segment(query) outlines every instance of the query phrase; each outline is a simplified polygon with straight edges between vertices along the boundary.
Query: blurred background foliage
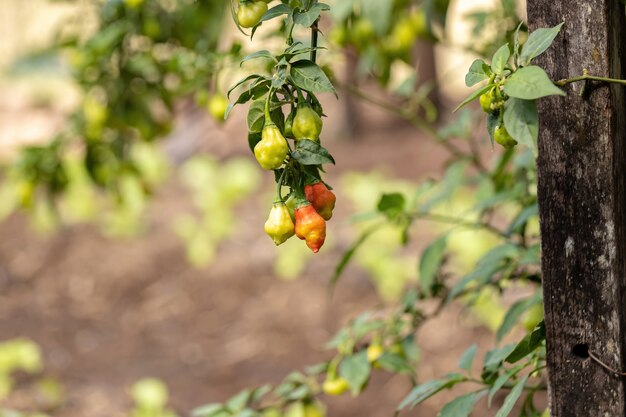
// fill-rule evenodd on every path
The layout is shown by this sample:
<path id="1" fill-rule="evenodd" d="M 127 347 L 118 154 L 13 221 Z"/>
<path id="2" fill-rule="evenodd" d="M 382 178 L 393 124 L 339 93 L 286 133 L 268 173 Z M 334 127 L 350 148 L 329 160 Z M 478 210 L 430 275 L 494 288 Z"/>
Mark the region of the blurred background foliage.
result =
<path id="1" fill-rule="evenodd" d="M 130 238 L 146 231 L 151 199 L 176 178 L 186 190 L 193 209 L 170 214 L 170 225 L 184 244 L 189 262 L 200 269 L 216 261 L 220 244 L 234 237 L 242 224 L 236 212 L 243 204 L 257 204 L 260 190 L 266 189 L 251 158 L 214 156 L 176 138 L 188 134 L 182 114 L 200 110 L 214 116 L 211 129 L 221 126 L 226 91 L 233 81 L 248 73 L 268 71 L 261 62 L 239 66 L 240 59 L 260 43 L 269 49 L 280 44 L 281 25 L 270 26 L 253 44 L 237 33 L 229 18 L 227 0 L 109 0 L 53 1 L 37 0 L 28 6 L 18 1 L 5 1 L 0 6 L 7 21 L 28 22 L 28 7 L 50 7 L 59 17 L 43 39 L 30 36 L 28 23 L 1 26 L 10 34 L 1 51 L 2 84 L 31 84 L 30 99 L 38 106 L 58 109 L 62 122 L 33 140 L 17 138 L 1 151 L 0 218 L 7 219 L 17 211 L 27 212 L 35 229 L 48 234 L 81 223 L 94 223 L 107 235 Z M 511 37 L 523 16 L 524 3 L 514 0 L 495 1 L 487 6 L 444 0 L 333 0 L 331 17 L 320 22 L 326 49 L 319 60 L 340 89 L 345 118 L 335 132 L 356 132 L 364 117 L 357 101 L 372 104 L 394 115 L 394 124 L 418 128 L 448 155 L 443 171 L 419 183 L 378 170 L 342 171 L 337 186 L 350 207 L 345 231 L 355 246 L 346 248 L 346 238 L 331 237 L 328 248 L 353 249 L 337 268 L 336 282 L 349 262 L 364 271 L 386 303 L 398 302 L 409 287 L 418 287 L 425 294 L 440 294 L 449 277 L 467 277 L 487 259 L 492 263 L 507 259 L 500 268 L 477 280 L 474 292 L 459 295 L 478 320 L 495 332 L 504 324 L 510 303 L 501 300 L 504 289 L 530 283 L 516 278 L 536 274 L 538 230 L 536 207 L 534 161 L 529 150 L 492 154 L 479 150 L 489 145 L 475 127 L 481 116 L 470 110 L 449 120 L 447 109 L 460 96 L 459 75 L 445 71 L 477 56 L 488 57 Z M 15 373 L 42 375 L 43 365 L 38 347 L 21 338 L 0 344 L 0 398 L 13 391 Z M 129 391 L 135 406 L 131 416 L 176 416 L 167 406 L 167 388 L 156 379 L 139 380 Z M 299 277 L 312 256 L 294 239 L 278 250 L 273 261 L 275 275 L 288 280 Z M 56 380 L 42 376 L 33 383 L 47 401 L 40 409 L 47 412 L 63 401 L 63 390 Z M 42 86 L 52 79 L 62 87 L 51 93 Z M 526 269 L 508 268 L 511 259 L 519 259 Z M 469 28 L 470 37 L 458 37 L 459 25 Z M 424 238 L 441 244 L 424 248 Z M 265 202 L 272 200 L 268 190 L 261 193 Z M 416 252 L 422 251 L 422 259 L 416 263 Z M 505 279 L 490 280 L 499 272 Z"/>

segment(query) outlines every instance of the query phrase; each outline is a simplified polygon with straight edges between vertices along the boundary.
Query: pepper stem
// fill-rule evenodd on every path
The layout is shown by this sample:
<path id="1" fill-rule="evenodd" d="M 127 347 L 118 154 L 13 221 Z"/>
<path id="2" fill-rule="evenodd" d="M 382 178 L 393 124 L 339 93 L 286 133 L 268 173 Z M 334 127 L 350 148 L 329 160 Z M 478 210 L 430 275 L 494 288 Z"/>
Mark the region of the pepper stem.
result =
<path id="1" fill-rule="evenodd" d="M 265 111 L 265 118 L 266 124 L 273 123 L 270 113 L 270 105 L 271 97 L 273 93 L 273 88 L 270 88 L 267 99 L 266 98 L 264 113 Z"/>
<path id="2" fill-rule="evenodd" d="M 277 183 L 276 194 L 276 202 L 284 202 L 284 199 L 282 195 L 282 188 L 284 181 L 285 175 L 287 171 L 287 168 L 284 168 L 281 174 Z"/>

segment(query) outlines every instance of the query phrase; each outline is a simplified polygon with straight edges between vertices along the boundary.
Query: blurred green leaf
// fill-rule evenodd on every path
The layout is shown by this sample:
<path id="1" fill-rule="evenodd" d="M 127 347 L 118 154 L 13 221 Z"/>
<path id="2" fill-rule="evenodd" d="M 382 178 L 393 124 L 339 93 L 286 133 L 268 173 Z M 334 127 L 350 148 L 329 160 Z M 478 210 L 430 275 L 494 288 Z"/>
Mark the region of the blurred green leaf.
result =
<path id="1" fill-rule="evenodd" d="M 445 253 L 447 242 L 447 235 L 443 235 L 429 245 L 424 251 L 420 259 L 419 268 L 419 283 L 422 290 L 427 295 L 432 294 L 432 287 L 435 282 L 436 275 L 445 257 Z"/>
<path id="2" fill-rule="evenodd" d="M 339 375 L 348 381 L 353 394 L 356 395 L 361 392 L 365 384 L 369 379 L 371 370 L 371 366 L 367 358 L 367 352 L 363 351 L 348 357 L 343 360 L 339 366 Z"/>

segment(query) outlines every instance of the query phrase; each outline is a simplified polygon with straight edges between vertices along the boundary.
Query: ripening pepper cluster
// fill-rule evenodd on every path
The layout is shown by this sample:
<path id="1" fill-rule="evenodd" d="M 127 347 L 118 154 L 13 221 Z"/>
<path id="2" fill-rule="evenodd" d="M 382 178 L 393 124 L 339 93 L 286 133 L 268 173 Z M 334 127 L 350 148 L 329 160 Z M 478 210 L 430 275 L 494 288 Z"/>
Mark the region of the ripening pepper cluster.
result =
<path id="1" fill-rule="evenodd" d="M 294 235 L 303 240 L 314 253 L 318 252 L 324 243 L 326 236 L 326 221 L 331 220 L 337 197 L 320 178 L 318 166 L 305 167 L 292 157 L 292 151 L 287 138 L 293 139 L 297 149 L 299 141 L 312 141 L 319 144 L 323 123 L 321 117 L 309 104 L 298 104 L 297 110 L 287 119 L 283 131 L 267 117 L 261 136 L 261 140 L 254 146 L 254 154 L 262 169 L 275 171 L 278 185 L 276 198 L 264 227 L 267 235 L 279 246 Z M 282 195 L 283 186 L 289 187 L 290 191 L 286 200 Z"/>
<path id="2" fill-rule="evenodd" d="M 500 121 L 494 131 L 494 141 L 507 149 L 513 148 L 517 145 L 517 141 L 512 137 L 506 129 L 502 120 L 502 113 L 505 103 L 508 98 L 500 89 L 499 87 L 495 87 L 480 96 L 479 101 L 481 108 L 485 113 L 500 116 Z"/>
<path id="3" fill-rule="evenodd" d="M 283 243 L 295 234 L 300 239 L 305 241 L 307 245 L 314 253 L 318 252 L 325 242 L 326 234 L 326 221 L 331 219 L 336 200 L 336 196 L 322 181 L 311 184 L 307 184 L 304 188 L 304 198 L 298 196 L 299 192 L 292 192 L 286 202 L 281 200 L 274 203 L 265 225 L 265 232 L 274 242 L 277 246 Z"/>

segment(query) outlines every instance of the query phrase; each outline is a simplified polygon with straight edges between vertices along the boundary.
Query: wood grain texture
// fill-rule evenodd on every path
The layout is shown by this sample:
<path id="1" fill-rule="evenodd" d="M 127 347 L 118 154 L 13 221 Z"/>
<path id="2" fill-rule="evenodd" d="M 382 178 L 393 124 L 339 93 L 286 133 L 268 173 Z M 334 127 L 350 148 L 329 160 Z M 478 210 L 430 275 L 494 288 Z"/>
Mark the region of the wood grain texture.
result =
<path id="1" fill-rule="evenodd" d="M 626 415 L 624 380 L 610 374 L 592 361 L 579 358 L 571 352 L 574 345 L 584 343 L 608 364 L 619 370 L 625 367 L 626 337 L 625 216 L 626 204 L 625 182 L 626 174 L 626 111 L 623 86 L 589 84 L 590 93 L 584 99 L 577 95 L 584 84 L 576 83 L 566 87 L 568 97 L 556 97 L 539 100 L 540 128 L 538 165 L 539 185 L 538 191 L 542 239 L 542 266 L 544 283 L 550 398 L 553 417 L 622 417 Z M 555 80 L 581 75 L 586 68 L 593 75 L 625 79 L 626 33 L 624 6 L 617 0 L 528 0 L 528 15 L 531 29 L 550 27 L 565 21 L 563 30 L 550 49 L 537 62 Z"/>

